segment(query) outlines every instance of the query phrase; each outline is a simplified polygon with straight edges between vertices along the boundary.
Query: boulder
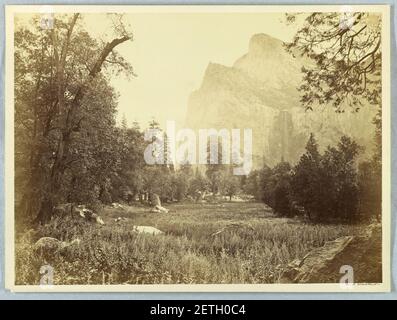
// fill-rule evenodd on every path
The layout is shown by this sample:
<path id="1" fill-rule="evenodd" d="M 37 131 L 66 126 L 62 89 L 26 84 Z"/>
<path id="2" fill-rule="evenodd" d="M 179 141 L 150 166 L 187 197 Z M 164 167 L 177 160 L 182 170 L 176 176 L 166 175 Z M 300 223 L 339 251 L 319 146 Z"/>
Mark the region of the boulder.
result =
<path id="1" fill-rule="evenodd" d="M 304 258 L 295 260 L 286 267 L 280 266 L 281 276 L 280 282 L 285 283 L 339 283 L 342 276 L 341 267 L 345 265 L 352 266 L 354 273 L 354 283 L 382 283 L 382 227 L 380 223 L 373 223 L 373 224 L 361 227 L 355 231 L 353 236 L 349 236 L 341 237 L 333 241 L 327 242 L 324 246 L 314 249 L 307 254 Z"/>
<path id="2" fill-rule="evenodd" d="M 133 231 L 139 233 L 143 233 L 155 235 L 163 234 L 164 232 L 154 227 L 148 226 L 133 226 Z"/>
<path id="3" fill-rule="evenodd" d="M 337 240 L 326 242 L 323 247 L 316 248 L 308 253 L 301 259 L 297 259 L 291 262 L 283 272 L 280 283 L 308 283 L 312 277 L 320 272 L 320 270 L 325 269 L 329 263 L 335 259 L 337 255 L 341 253 L 350 243 L 355 238 L 352 236 L 346 236 L 335 239 Z"/>
<path id="4" fill-rule="evenodd" d="M 117 209 L 124 209 L 124 206 L 121 204 L 119 203 L 115 203 L 115 202 L 111 204 L 111 207 Z"/>
<path id="5" fill-rule="evenodd" d="M 94 213 L 93 213 L 90 218 L 91 221 L 96 222 L 96 223 L 101 225 L 105 225 L 105 222 L 103 220 L 98 214 Z"/>
<path id="6" fill-rule="evenodd" d="M 56 206 L 54 209 L 54 214 L 61 216 L 64 216 L 68 214 L 78 216 L 88 221 L 95 222 L 101 225 L 105 224 L 102 218 L 97 214 L 90 209 L 87 209 L 85 205 L 79 204 L 81 205 L 74 205 L 70 203 L 64 203 L 66 204 L 61 204 Z"/>
<path id="7" fill-rule="evenodd" d="M 152 206 L 155 207 L 157 206 L 161 206 L 161 202 L 159 196 L 155 193 L 153 193 L 152 195 L 151 193 L 151 197 L 150 201 Z"/>
<path id="8" fill-rule="evenodd" d="M 151 209 L 151 212 L 158 213 L 168 213 L 169 211 L 169 210 L 161 206 L 157 206 L 159 205 L 156 206 Z"/>
<path id="9" fill-rule="evenodd" d="M 105 225 L 105 224 L 102 218 L 96 213 L 91 210 L 86 208 L 85 205 L 79 205 L 75 207 L 74 212 L 74 213 L 79 215 L 81 217 L 90 222 L 94 222 L 101 225 Z"/>
<path id="10" fill-rule="evenodd" d="M 78 205 L 73 208 L 73 214 L 78 215 L 83 218 L 86 218 L 86 213 L 87 213 L 91 210 L 87 209 L 86 209 L 85 205 Z"/>
<path id="11" fill-rule="evenodd" d="M 35 253 L 47 254 L 48 255 L 55 254 L 62 251 L 70 246 L 79 245 L 81 241 L 78 239 L 76 239 L 70 242 L 61 241 L 55 238 L 49 237 L 42 237 L 33 245 L 33 249 Z"/>
<path id="12" fill-rule="evenodd" d="M 159 197 L 156 193 L 152 193 L 154 194 L 151 194 L 150 200 L 152 207 L 151 212 L 160 213 L 168 213 L 169 211 L 168 209 L 164 208 L 161 204 L 161 202 Z"/>

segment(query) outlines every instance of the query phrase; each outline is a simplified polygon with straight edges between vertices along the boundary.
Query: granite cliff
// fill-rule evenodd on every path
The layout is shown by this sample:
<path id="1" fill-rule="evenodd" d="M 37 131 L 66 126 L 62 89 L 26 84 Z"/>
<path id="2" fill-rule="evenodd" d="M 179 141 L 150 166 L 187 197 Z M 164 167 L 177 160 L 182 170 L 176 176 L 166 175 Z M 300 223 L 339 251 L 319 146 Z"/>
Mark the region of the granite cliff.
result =
<path id="1" fill-rule="evenodd" d="M 260 167 L 265 163 L 271 167 L 283 159 L 295 164 L 304 150 L 309 135 L 312 131 L 318 140 L 320 149 L 336 144 L 340 137 L 345 134 L 351 136 L 360 144 L 366 147 L 366 153 L 371 152 L 374 130 L 372 121 L 377 109 L 373 106 L 365 106 L 357 113 L 347 111 L 341 114 L 336 113 L 330 106 L 322 107 L 315 107 L 313 111 L 307 111 L 300 105 L 298 87 L 302 78 L 301 68 L 311 62 L 299 56 L 294 57 L 285 50 L 282 41 L 264 34 L 256 34 L 250 39 L 248 52 L 237 60 L 232 67 L 213 63 L 209 63 L 200 88 L 192 93 L 189 98 L 186 123 L 187 127 L 195 129 L 204 128 L 226 129 L 239 128 L 253 128 L 253 149 L 254 167 Z"/>

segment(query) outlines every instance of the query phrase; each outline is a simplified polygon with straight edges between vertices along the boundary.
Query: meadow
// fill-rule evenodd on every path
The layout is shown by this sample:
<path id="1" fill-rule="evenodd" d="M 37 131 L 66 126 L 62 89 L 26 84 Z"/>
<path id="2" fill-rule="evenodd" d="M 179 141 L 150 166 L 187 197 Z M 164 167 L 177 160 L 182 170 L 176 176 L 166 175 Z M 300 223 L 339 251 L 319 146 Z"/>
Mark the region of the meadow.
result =
<path id="1" fill-rule="evenodd" d="M 51 222 L 35 231 L 21 232 L 16 236 L 16 285 L 39 284 L 40 278 L 39 270 L 42 265 L 49 264 L 54 268 L 54 284 L 204 284 L 277 283 L 285 266 L 294 259 L 301 258 L 310 250 L 338 237 L 353 234 L 358 227 L 339 224 L 314 224 L 295 218 L 281 218 L 274 215 L 273 210 L 262 203 L 252 203 L 226 202 L 215 204 L 206 203 L 200 204 L 193 203 L 167 205 L 171 212 L 167 214 L 151 213 L 148 207 L 132 206 L 117 209 L 109 207 L 104 207 L 100 213 L 106 224 L 101 226 L 70 216 L 54 218 Z M 32 249 L 36 240 L 43 236 L 56 238 L 63 241 L 81 240 L 80 244 L 71 246 L 62 252 L 48 256 L 36 252 Z M 164 231 L 164 234 L 156 235 L 138 233 L 133 231 L 133 226 L 152 226 Z M 119 217 L 124 219 L 116 222 Z"/>

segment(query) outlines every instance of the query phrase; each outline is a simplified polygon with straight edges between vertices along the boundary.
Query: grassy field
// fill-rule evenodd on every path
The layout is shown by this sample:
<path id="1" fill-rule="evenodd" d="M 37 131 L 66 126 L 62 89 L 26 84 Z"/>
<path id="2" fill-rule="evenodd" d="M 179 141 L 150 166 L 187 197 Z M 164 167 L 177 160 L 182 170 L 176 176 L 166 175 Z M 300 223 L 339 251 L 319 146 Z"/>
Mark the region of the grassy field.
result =
<path id="1" fill-rule="evenodd" d="M 151 213 L 147 207 L 127 207 L 123 209 L 104 208 L 100 214 L 107 225 L 101 226 L 70 217 L 58 218 L 38 230 L 18 235 L 16 241 L 16 284 L 38 284 L 40 280 L 39 268 L 48 262 L 54 269 L 54 284 L 134 284 L 225 283 L 278 283 L 283 267 L 293 259 L 302 257 L 313 247 L 323 246 L 324 242 L 354 233 L 356 227 L 341 225 L 317 225 L 306 223 L 297 219 L 279 218 L 274 216 L 271 209 L 260 203 L 225 203 L 221 204 L 174 204 L 166 207 L 172 210 L 167 214 Z M 71 246 L 61 253 L 49 256 L 35 253 L 32 249 L 35 241 L 44 235 L 66 241 L 78 238 L 82 241 L 79 246 Z M 139 234 L 133 231 L 133 225 L 152 226 L 164 231 L 162 235 Z M 227 229 L 215 236 L 211 235 L 229 224 L 238 224 L 238 227 Z M 119 222 L 114 222 L 117 217 L 126 218 Z"/>

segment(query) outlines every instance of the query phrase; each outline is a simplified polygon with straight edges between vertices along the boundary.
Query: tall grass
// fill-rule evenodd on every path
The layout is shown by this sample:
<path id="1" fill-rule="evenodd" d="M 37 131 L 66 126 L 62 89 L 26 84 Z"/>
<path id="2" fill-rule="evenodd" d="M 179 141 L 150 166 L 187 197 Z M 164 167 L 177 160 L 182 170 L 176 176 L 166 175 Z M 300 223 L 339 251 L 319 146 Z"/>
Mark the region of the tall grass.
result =
<path id="1" fill-rule="evenodd" d="M 17 235 L 16 243 L 16 284 L 38 284 L 40 279 L 39 269 L 44 264 L 50 264 L 54 269 L 54 284 L 161 284 L 199 283 L 274 283 L 278 281 L 283 267 L 295 258 L 301 258 L 312 248 L 322 246 L 325 242 L 354 232 L 354 227 L 342 225 L 312 225 L 295 219 L 277 218 L 263 204 L 251 203 L 227 203 L 222 205 L 212 204 L 203 204 L 171 205 L 169 214 L 148 213 L 146 208 L 130 207 L 126 210 L 104 209 L 101 213 L 106 223 L 104 228 L 70 217 L 52 219 L 51 223 L 36 231 Z M 46 257 L 32 251 L 34 242 L 42 236 L 53 237 L 63 241 L 70 241 L 77 238 L 81 240 L 80 246 L 71 246 L 66 251 Z M 138 234 L 133 231 L 132 225 L 144 225 L 153 226 L 165 232 L 161 235 Z M 231 223 L 240 223 L 242 227 L 227 230 L 215 236 L 211 234 Z M 117 217 L 127 218 L 118 223 L 113 220 Z"/>

